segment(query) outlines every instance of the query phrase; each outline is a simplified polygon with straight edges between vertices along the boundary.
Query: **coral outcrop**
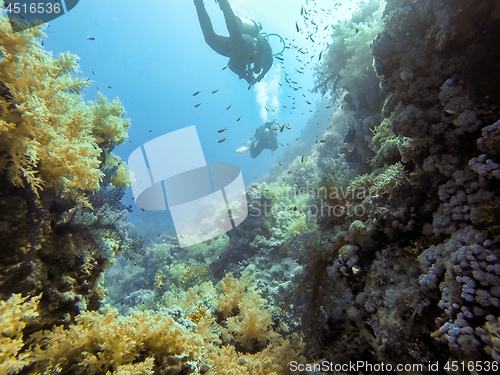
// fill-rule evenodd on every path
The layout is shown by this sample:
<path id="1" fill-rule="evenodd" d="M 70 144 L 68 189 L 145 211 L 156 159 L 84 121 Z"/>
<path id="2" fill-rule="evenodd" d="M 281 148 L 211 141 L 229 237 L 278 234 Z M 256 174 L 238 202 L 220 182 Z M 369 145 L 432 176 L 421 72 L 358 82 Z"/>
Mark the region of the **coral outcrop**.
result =
<path id="1" fill-rule="evenodd" d="M 110 151 L 126 139 L 130 121 L 122 116 L 126 113 L 117 98 L 112 103 L 100 94 L 96 102 L 84 103 L 82 90 L 90 84 L 89 80 L 75 75 L 78 71 L 77 56 L 66 53 L 55 59 L 41 46 L 42 30 L 36 29 L 13 33 L 6 19 L 2 17 L 0 21 L 0 172 L 0 239 L 2 246 L 0 257 L 0 298 L 6 299 L 13 293 L 33 296 L 42 295 L 38 307 L 38 316 L 26 329 L 31 331 L 57 323 L 69 323 L 81 309 L 98 309 L 103 292 L 101 280 L 103 270 L 111 264 L 116 254 L 133 243 L 127 232 L 129 225 L 125 206 L 119 201 L 128 183 L 128 171 L 124 163 Z"/>

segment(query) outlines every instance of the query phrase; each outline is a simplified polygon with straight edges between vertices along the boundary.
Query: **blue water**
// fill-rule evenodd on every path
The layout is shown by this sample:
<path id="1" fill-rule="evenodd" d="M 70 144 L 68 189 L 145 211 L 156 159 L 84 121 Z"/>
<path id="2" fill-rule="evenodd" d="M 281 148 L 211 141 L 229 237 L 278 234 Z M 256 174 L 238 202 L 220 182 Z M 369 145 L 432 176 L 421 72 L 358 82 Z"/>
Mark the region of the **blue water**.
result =
<path id="1" fill-rule="evenodd" d="M 343 6 L 334 9 L 330 0 L 316 1 L 320 15 L 315 23 L 322 26 L 314 35 L 314 43 L 303 33 L 296 32 L 296 21 L 304 30 L 306 21 L 300 17 L 300 9 L 307 2 L 298 0 L 273 0 L 272 4 L 268 1 L 230 1 L 235 14 L 259 20 L 263 26 L 263 32 L 280 34 L 286 41 L 287 47 L 282 56 L 284 60 L 282 65 L 277 59 L 263 82 L 248 90 L 248 84 L 228 69 L 222 70 L 228 59 L 216 53 L 204 42 L 193 1 L 111 1 L 83 0 L 67 14 L 51 22 L 46 29 L 47 39 L 43 41 L 46 49 L 53 51 L 55 57 L 61 52 L 68 51 L 80 57 L 81 75 L 95 81 L 85 93 L 85 100 L 94 100 L 98 90 L 111 99 L 118 97 L 123 104 L 132 123 L 127 141 L 113 151 L 126 161 L 132 151 L 146 142 L 162 134 L 191 125 L 196 125 L 207 162 L 228 162 L 236 164 L 241 168 L 246 186 L 263 178 L 272 166 L 279 162 L 285 151 L 293 151 L 293 145 L 316 110 L 315 105 L 322 97 L 309 91 L 314 87 L 313 69 L 318 61 L 319 50 L 325 50 L 331 30 L 323 30 L 323 25 L 331 25 L 335 18 L 347 17 L 355 8 L 354 2 L 344 2 Z M 258 126 L 273 118 L 280 124 L 289 123 L 292 129 L 278 134 L 278 139 L 284 146 L 273 152 L 266 150 L 255 160 L 248 153 L 241 155 L 233 151 L 251 137 Z M 222 12 L 213 0 L 204 0 L 216 32 L 227 35 Z M 284 80 L 285 72 L 302 89 L 293 91 Z M 277 37 L 269 37 L 274 52 L 279 52 L 283 46 Z M 319 7 L 332 10 L 327 19 Z M 309 61 L 302 75 L 296 71 Z M 222 134 L 216 132 L 223 127 L 228 129 Z M 297 150 L 299 156 L 309 151 Z M 297 53 L 300 47 L 307 53 Z M 223 143 L 217 143 L 221 138 L 227 138 Z M 196 97 L 191 94 L 201 91 Z M 297 108 L 290 112 L 292 105 Z"/>

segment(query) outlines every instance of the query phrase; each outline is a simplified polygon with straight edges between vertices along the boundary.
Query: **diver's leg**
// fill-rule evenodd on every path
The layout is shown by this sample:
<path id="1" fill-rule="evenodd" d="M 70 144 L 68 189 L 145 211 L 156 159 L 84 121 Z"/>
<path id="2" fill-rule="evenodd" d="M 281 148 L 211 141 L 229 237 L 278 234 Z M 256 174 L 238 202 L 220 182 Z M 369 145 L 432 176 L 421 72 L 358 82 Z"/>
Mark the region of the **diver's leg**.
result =
<path id="1" fill-rule="evenodd" d="M 243 39 L 240 27 L 236 17 L 228 1 L 229 0 L 219 0 L 219 5 L 223 12 L 226 24 L 230 37 L 235 41 L 239 40 L 243 43 Z"/>
<path id="2" fill-rule="evenodd" d="M 213 50 L 222 55 L 229 57 L 231 52 L 229 44 L 230 42 L 230 38 L 219 35 L 215 33 L 211 20 L 206 9 L 204 5 L 203 0 L 194 0 L 194 2 L 196 9 L 200 25 L 206 42 Z"/>
<path id="3" fill-rule="evenodd" d="M 255 146 L 255 142 L 253 142 L 250 148 L 250 154 L 252 158 L 255 158 L 259 156 L 263 149 L 263 147 L 260 141 L 257 144 L 257 146 Z"/>

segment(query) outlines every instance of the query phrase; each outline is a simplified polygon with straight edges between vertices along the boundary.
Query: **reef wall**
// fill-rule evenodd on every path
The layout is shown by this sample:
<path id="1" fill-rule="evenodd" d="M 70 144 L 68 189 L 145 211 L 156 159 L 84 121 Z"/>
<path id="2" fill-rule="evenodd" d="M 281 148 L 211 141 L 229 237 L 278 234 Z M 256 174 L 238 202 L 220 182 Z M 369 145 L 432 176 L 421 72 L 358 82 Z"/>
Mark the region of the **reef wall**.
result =
<path id="1" fill-rule="evenodd" d="M 499 85 L 500 81 L 498 27 L 500 3 L 494 2 L 388 0 L 380 22 L 380 31 L 370 47 L 383 101 L 377 113 L 360 94 L 361 86 L 352 87 L 350 82 L 342 88 L 344 116 L 352 118 L 345 140 L 351 147 L 345 152 L 344 161 L 359 160 L 368 172 L 349 182 L 347 191 L 372 190 L 373 194 L 348 195 L 340 204 L 358 205 L 364 209 L 349 217 L 329 218 L 322 234 L 323 241 L 308 269 L 309 285 L 304 291 L 309 294 L 305 316 L 306 340 L 313 356 L 325 357 L 335 363 L 364 360 L 374 363 L 425 363 L 438 361 L 443 367 L 448 360 L 499 361 L 498 322 L 500 310 L 500 250 L 497 231 L 499 223 Z M 319 68 L 319 80 L 330 75 L 339 78 L 340 85 L 349 71 L 356 77 L 356 69 L 365 70 L 363 65 L 332 71 L 332 65 L 325 64 Z M 346 37 L 342 28 L 332 36 L 348 43 L 356 43 L 352 33 Z M 342 176 L 332 169 L 331 178 L 338 186 L 342 186 Z M 350 30 L 362 31 L 365 25 L 353 22 Z M 371 85 L 364 92 L 378 91 L 371 80 Z M 329 51 L 331 58 L 335 58 L 334 42 Z"/>

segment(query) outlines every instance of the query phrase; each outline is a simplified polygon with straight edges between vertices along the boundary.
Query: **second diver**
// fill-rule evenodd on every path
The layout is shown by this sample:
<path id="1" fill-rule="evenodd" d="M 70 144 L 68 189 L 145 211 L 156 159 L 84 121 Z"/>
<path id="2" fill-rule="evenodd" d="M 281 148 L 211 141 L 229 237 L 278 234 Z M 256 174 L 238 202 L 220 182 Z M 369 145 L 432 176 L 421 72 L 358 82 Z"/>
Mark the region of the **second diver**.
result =
<path id="1" fill-rule="evenodd" d="M 235 151 L 241 154 L 245 153 L 246 151 L 250 150 L 250 154 L 252 158 L 257 158 L 264 149 L 269 149 L 273 151 L 278 148 L 278 143 L 276 135 L 274 128 L 274 121 L 272 122 L 268 122 L 262 125 L 256 129 L 255 135 L 246 141 L 244 145 L 241 146 Z"/>

